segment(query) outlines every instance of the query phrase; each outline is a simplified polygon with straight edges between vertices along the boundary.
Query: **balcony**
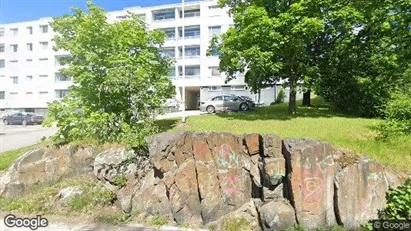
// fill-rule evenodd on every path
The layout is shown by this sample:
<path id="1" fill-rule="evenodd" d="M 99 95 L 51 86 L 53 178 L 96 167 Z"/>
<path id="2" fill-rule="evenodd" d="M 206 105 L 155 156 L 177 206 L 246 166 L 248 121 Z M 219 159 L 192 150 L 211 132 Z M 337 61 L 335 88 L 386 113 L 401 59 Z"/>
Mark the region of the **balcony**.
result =
<path id="1" fill-rule="evenodd" d="M 193 66 L 185 66 L 185 78 L 188 79 L 199 79 L 200 77 L 200 65 L 195 65 Z M 179 78 L 183 78 L 182 67 L 183 66 L 179 66 Z"/>
<path id="2" fill-rule="evenodd" d="M 200 27 L 199 25 L 197 26 L 188 26 L 184 28 L 184 39 L 193 39 L 200 38 L 201 30 L 200 32 Z M 183 37 L 182 27 L 179 27 L 179 39 L 182 39 Z"/>
<path id="3" fill-rule="evenodd" d="M 200 11 L 200 9 L 196 9 L 192 10 L 185 10 L 184 13 L 184 17 L 185 19 L 190 18 L 199 18 L 201 16 Z M 181 10 L 180 12 L 179 12 L 181 20 L 183 18 L 183 14 Z"/>
<path id="4" fill-rule="evenodd" d="M 157 11 L 153 12 L 153 21 L 155 22 L 168 21 L 175 20 L 175 10 L 173 9 L 166 9 L 168 10 Z"/>

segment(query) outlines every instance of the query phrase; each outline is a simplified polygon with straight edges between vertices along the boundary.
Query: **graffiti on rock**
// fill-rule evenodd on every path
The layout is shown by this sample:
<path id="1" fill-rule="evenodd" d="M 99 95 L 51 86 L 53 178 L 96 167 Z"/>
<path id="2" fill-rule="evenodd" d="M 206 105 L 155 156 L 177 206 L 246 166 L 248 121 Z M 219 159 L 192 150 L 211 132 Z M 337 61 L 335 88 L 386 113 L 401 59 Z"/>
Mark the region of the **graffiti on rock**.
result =
<path id="1" fill-rule="evenodd" d="M 307 177 L 309 178 L 305 178 L 303 182 L 304 184 L 302 192 L 304 197 L 304 202 L 320 202 L 322 197 L 323 192 L 322 191 L 323 181 L 321 178 L 317 177 Z"/>
<path id="2" fill-rule="evenodd" d="M 236 194 L 241 191 L 238 188 L 238 186 L 240 182 L 240 178 L 237 176 L 227 176 L 225 179 L 225 180 L 222 185 L 223 185 L 223 189 L 225 193 L 228 197 L 230 197 Z"/>
<path id="3" fill-rule="evenodd" d="M 234 152 L 233 151 L 229 145 L 225 144 L 222 144 L 218 149 L 218 163 L 220 167 L 227 168 L 236 168 L 240 166 L 240 162 L 237 154 Z"/>

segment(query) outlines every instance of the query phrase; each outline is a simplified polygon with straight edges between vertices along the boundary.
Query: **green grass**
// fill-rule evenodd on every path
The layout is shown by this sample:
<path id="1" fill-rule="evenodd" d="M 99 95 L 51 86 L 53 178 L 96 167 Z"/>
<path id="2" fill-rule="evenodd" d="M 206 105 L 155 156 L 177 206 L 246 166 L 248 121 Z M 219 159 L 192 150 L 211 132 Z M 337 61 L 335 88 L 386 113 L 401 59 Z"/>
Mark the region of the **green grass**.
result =
<path id="1" fill-rule="evenodd" d="M 287 114 L 287 104 L 280 104 L 267 107 L 257 108 L 255 111 L 242 113 L 223 113 L 215 115 L 208 115 L 192 117 L 187 118 L 187 126 L 170 126 L 175 125 L 178 120 L 168 120 L 169 126 L 169 131 L 178 131 L 182 130 L 201 131 L 226 132 L 237 134 L 251 133 L 268 134 L 275 134 L 283 138 L 310 138 L 329 143 L 341 150 L 365 155 L 381 163 L 389 166 L 396 170 L 409 170 L 411 167 L 411 137 L 400 137 L 387 141 L 379 141 L 375 139 L 377 133 L 372 129 L 382 120 L 353 117 L 332 112 L 320 97 L 312 99 L 313 107 L 301 107 L 301 102 L 298 103 L 297 115 L 293 116 Z M 163 127 L 166 126 L 164 122 Z"/>
<path id="2" fill-rule="evenodd" d="M 49 143 L 47 141 L 45 142 L 40 143 L 33 145 L 24 147 L 17 149 L 12 150 L 0 153 L 0 173 L 10 167 L 13 162 L 20 156 L 26 152 L 30 150 L 32 150 L 44 147 L 45 146 Z"/>

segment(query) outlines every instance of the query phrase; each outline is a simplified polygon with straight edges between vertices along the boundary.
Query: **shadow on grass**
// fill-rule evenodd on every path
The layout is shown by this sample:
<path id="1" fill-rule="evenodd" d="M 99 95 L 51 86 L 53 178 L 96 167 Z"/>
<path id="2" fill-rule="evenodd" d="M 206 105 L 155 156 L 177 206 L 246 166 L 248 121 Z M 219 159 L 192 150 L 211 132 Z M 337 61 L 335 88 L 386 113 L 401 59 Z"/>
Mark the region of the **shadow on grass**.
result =
<path id="1" fill-rule="evenodd" d="M 349 115 L 342 114 L 331 111 L 329 107 L 322 98 L 316 97 L 311 100 L 312 107 L 303 107 L 301 100 L 297 101 L 297 115 L 292 115 L 288 114 L 288 103 L 278 104 L 270 106 L 257 108 L 255 110 L 246 112 L 228 112 L 217 114 L 217 116 L 231 120 L 247 120 L 251 121 L 258 120 L 289 120 L 297 118 L 324 118 L 339 117 L 356 118 L 356 117 Z"/>
<path id="2" fill-rule="evenodd" d="M 166 132 L 172 129 L 177 126 L 179 120 L 178 118 L 174 118 L 172 119 L 168 119 L 158 120 L 154 122 L 158 127 L 159 130 L 158 131 L 159 133 Z"/>

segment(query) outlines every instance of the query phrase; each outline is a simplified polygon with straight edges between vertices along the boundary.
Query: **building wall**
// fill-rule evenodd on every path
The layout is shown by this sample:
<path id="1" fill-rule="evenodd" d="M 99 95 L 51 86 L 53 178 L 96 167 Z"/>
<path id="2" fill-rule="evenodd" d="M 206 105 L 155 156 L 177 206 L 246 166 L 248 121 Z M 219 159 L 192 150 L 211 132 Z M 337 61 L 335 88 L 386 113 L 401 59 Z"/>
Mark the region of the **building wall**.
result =
<path id="1" fill-rule="evenodd" d="M 221 26 L 222 33 L 228 30 L 233 24 L 233 19 L 227 14 L 228 9 L 215 9 L 218 0 L 207 0 L 196 2 L 186 2 L 185 11 L 192 10 L 200 10 L 200 16 L 181 19 L 182 4 L 163 5 L 151 7 L 133 7 L 118 11 L 109 12 L 107 16 L 108 22 L 112 23 L 124 19 L 128 12 L 143 16 L 149 30 L 171 28 L 175 31 L 176 38 L 165 41 L 163 48 L 175 49 L 175 75 L 169 77 L 178 90 L 183 86 L 187 87 L 185 101 L 188 107 L 195 109 L 198 102 L 197 97 L 199 92 L 201 100 L 217 94 L 224 93 L 241 94 L 253 96 L 248 90 L 233 91 L 230 87 L 223 87 L 222 92 L 211 92 L 207 90 L 209 86 L 225 86 L 226 75 L 222 74 L 218 76 L 213 76 L 210 67 L 218 67 L 219 60 L 217 56 L 210 57 L 206 55 L 212 36 L 208 28 L 215 26 Z M 0 109 L 27 111 L 34 111 L 42 114 L 46 114 L 47 103 L 60 99 L 59 91 L 66 91 L 73 81 L 61 81 L 55 77 L 61 67 L 58 63 L 59 56 L 70 55 L 65 51 L 53 51 L 54 43 L 51 41 L 54 35 L 52 28 L 48 26 L 48 33 L 43 33 L 40 26 L 48 25 L 52 19 L 48 17 L 33 21 L 13 23 L 0 25 L 0 29 L 3 28 L 5 32 L 4 36 L 0 38 L 0 44 L 4 44 L 6 52 L 0 52 L 0 60 L 5 60 L 5 68 L 0 68 L 0 92 L 5 91 L 5 99 L 0 99 Z M 183 59 L 179 57 L 179 47 L 200 45 L 200 55 L 196 57 L 187 57 Z M 200 36 L 196 38 L 179 38 L 179 30 L 183 27 L 200 26 Z M 179 67 L 192 65 L 200 65 L 200 75 L 193 77 L 187 76 L 183 77 Z M 156 21 L 153 16 L 160 10 L 169 10 L 174 12 L 175 19 Z M 269 104 L 274 100 L 274 89 L 264 89 L 261 95 L 262 102 Z M 244 76 L 240 73 L 235 80 L 230 81 L 230 86 L 244 86 Z M 14 53 L 10 45 L 18 43 L 18 51 Z M 32 43 L 33 51 L 27 50 L 27 43 Z M 48 47 L 43 49 L 40 42 L 48 42 Z M 182 101 L 181 91 L 177 91 L 176 97 Z M 18 35 L 13 35 L 11 29 L 18 28 Z M 18 76 L 18 83 L 14 85 L 12 77 Z M 33 33 L 29 35 L 27 27 L 32 27 Z"/>

